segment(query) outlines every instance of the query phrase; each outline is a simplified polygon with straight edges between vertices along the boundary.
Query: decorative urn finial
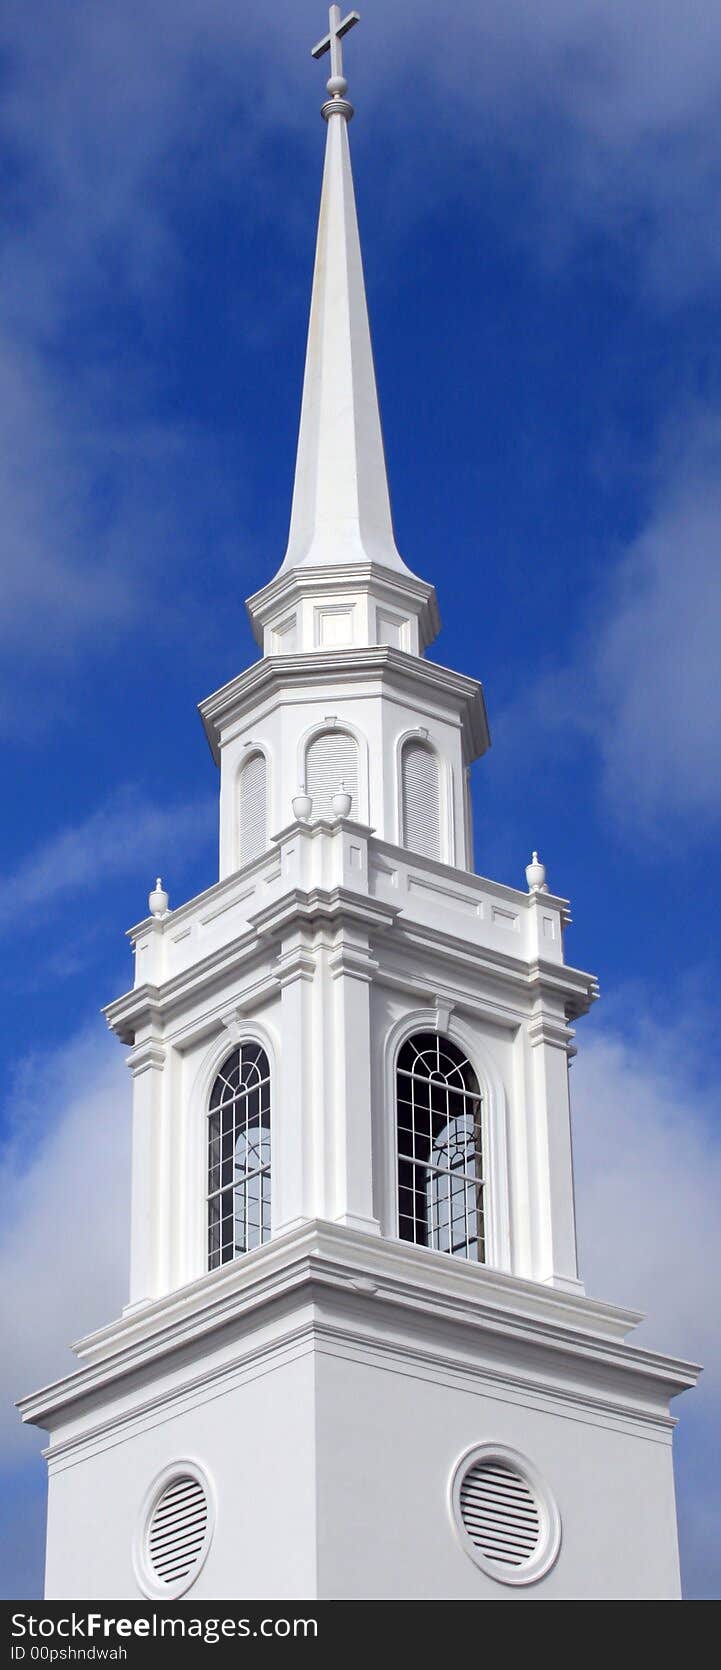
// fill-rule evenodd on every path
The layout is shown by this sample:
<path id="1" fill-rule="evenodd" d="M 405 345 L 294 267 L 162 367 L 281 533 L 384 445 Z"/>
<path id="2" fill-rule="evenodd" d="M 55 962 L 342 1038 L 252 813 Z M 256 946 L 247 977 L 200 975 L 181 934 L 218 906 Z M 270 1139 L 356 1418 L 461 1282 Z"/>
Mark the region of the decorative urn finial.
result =
<path id="1" fill-rule="evenodd" d="M 298 793 L 292 800 L 292 808 L 295 819 L 299 821 L 304 822 L 310 818 L 312 810 L 312 798 L 307 794 L 305 785 L 300 785 Z"/>
<path id="2" fill-rule="evenodd" d="M 332 807 L 335 815 L 339 820 L 348 817 L 350 813 L 352 805 L 352 796 L 346 790 L 342 779 L 338 789 L 332 797 Z"/>
<path id="3" fill-rule="evenodd" d="M 546 867 L 539 859 L 538 854 L 535 850 L 532 855 L 532 861 L 526 868 L 525 872 L 528 886 L 530 892 L 547 891 L 546 880 Z"/>
<path id="4" fill-rule="evenodd" d="M 150 912 L 156 918 L 161 918 L 169 913 L 169 895 L 162 885 L 162 879 L 157 877 L 154 890 L 149 894 L 148 903 Z"/>

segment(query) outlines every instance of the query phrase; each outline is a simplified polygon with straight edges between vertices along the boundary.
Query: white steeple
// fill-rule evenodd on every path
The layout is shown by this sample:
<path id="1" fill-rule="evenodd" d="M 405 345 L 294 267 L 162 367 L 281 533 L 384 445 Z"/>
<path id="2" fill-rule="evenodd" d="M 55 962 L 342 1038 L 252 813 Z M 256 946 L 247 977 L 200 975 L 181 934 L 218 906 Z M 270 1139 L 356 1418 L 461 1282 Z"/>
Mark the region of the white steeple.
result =
<path id="1" fill-rule="evenodd" d="M 595 977 L 565 962 L 568 902 L 551 891 L 536 852 L 520 889 L 474 873 L 468 774 L 489 743 L 482 690 L 476 680 L 422 658 L 437 628 L 432 588 L 406 570 L 393 541 L 350 173 L 340 39 L 356 18 L 332 6 L 330 33 L 314 52 L 331 51 L 327 151 L 290 543 L 283 569 L 248 605 L 265 654 L 200 707 L 220 776 L 219 878 L 196 898 L 175 903 L 158 878 L 144 919 L 131 930 L 135 983 L 104 1011 L 134 1075 L 129 1302 L 121 1316 L 76 1344 L 77 1372 L 21 1401 L 22 1416 L 50 1433 L 46 1597 L 162 1601 L 369 1599 L 660 1599 L 679 1595 L 669 1400 L 695 1381 L 697 1369 L 625 1341 L 639 1316 L 586 1296 L 577 1266 L 568 1071 L 576 1021 L 597 997 Z"/>
<path id="2" fill-rule="evenodd" d="M 434 589 L 415 575 L 399 554 L 394 536 L 349 149 L 348 124 L 353 115 L 342 64 L 340 39 L 359 19 L 354 11 L 341 20 L 340 7 L 330 7 L 330 32 L 311 50 L 316 58 L 330 50 L 331 72 L 322 111 L 327 133 L 289 535 L 285 557 L 273 580 L 247 601 L 255 636 L 266 654 L 325 648 L 314 626 L 322 597 L 333 594 L 333 607 L 338 608 L 339 592 L 350 598 L 354 625 L 346 646 L 362 648 L 388 641 L 421 654 L 440 629 Z"/>
<path id="3" fill-rule="evenodd" d="M 343 95 L 347 86 L 342 73 L 333 73 L 327 85 L 331 96 L 323 106 L 327 135 L 289 539 L 282 570 L 309 564 L 335 564 L 367 559 L 403 573 L 409 572 L 396 547 L 393 530 L 349 150 L 348 123 L 354 109 Z M 341 9 L 331 7 L 331 25 L 336 22 L 336 41 Z M 319 56 L 331 37 L 312 50 Z"/>

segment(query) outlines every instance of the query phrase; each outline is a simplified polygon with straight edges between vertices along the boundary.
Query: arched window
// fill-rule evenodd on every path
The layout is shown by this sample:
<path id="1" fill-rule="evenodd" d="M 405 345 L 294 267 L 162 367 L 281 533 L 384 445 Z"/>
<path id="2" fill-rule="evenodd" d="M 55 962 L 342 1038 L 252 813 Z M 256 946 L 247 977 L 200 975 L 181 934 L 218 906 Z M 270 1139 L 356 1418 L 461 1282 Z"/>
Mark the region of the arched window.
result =
<path id="1" fill-rule="evenodd" d="M 441 858 L 440 825 L 440 791 L 438 762 L 435 753 L 424 743 L 412 738 L 403 743 L 401 760 L 402 844 L 418 854 L 437 859 Z"/>
<path id="2" fill-rule="evenodd" d="M 270 1234 L 271 1151 L 270 1110 L 270 1069 L 267 1055 L 260 1043 L 248 1040 L 227 1057 L 214 1082 L 209 1109 L 208 1176 L 208 1265 L 211 1270 L 267 1241 Z"/>
<path id="3" fill-rule="evenodd" d="M 306 792 L 312 799 L 312 817 L 333 819 L 332 796 L 338 791 L 341 781 L 352 798 L 350 817 L 358 819 L 358 748 L 355 738 L 345 731 L 334 729 L 315 735 L 306 750 Z"/>
<path id="4" fill-rule="evenodd" d="M 262 752 L 254 752 L 244 762 L 239 775 L 239 862 L 241 867 L 265 852 L 267 844 L 266 779 L 266 761 Z"/>
<path id="5" fill-rule="evenodd" d="M 485 1260 L 480 1090 L 474 1070 L 457 1045 L 437 1033 L 425 1032 L 414 1035 L 401 1047 L 397 1065 L 398 1198 L 400 1238 L 416 1244 L 480 1262 Z"/>

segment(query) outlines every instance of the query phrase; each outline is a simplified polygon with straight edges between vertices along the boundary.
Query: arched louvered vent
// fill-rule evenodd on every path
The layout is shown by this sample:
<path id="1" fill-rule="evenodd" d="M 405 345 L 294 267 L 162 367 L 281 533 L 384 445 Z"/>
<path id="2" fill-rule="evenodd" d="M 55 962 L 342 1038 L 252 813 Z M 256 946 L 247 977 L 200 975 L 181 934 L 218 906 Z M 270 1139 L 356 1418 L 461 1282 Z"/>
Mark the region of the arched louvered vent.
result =
<path id="1" fill-rule="evenodd" d="M 505 1569 L 521 1567 L 532 1559 L 538 1549 L 541 1537 L 541 1516 L 539 1506 L 531 1486 L 521 1473 L 500 1461 L 490 1458 L 475 1463 L 464 1475 L 460 1489 L 460 1510 L 464 1528 L 475 1547 L 488 1561 Z"/>
<path id="2" fill-rule="evenodd" d="M 204 1488 L 199 1479 L 189 1474 L 183 1474 L 171 1481 L 162 1492 L 152 1513 L 147 1534 L 147 1548 L 149 1565 L 157 1582 L 173 1586 L 190 1576 L 194 1568 L 199 1564 L 208 1533 L 208 1504 Z"/>
<path id="3" fill-rule="evenodd" d="M 309 744 L 306 755 L 306 792 L 312 799 L 312 817 L 333 819 L 332 796 L 338 791 L 341 781 L 352 798 L 350 817 L 358 818 L 358 747 L 354 738 L 348 733 L 338 730 L 329 730 L 317 735 Z"/>
<path id="4" fill-rule="evenodd" d="M 416 853 L 436 859 L 440 859 L 440 799 L 438 762 L 433 750 L 412 738 L 404 744 L 401 756 L 403 845 Z"/>
<path id="5" fill-rule="evenodd" d="M 266 785 L 266 761 L 263 753 L 255 752 L 245 762 L 240 772 L 239 789 L 239 861 L 241 867 L 261 855 L 266 850 L 267 842 Z"/>

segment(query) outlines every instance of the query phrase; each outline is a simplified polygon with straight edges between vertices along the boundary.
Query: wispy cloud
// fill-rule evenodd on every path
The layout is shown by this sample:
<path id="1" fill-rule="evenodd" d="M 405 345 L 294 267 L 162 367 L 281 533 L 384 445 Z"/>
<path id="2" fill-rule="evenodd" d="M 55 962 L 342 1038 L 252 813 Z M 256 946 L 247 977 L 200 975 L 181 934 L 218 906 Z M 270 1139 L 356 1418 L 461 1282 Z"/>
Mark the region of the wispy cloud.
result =
<path id="1" fill-rule="evenodd" d="M 31 853 L 20 867 L 0 882 L 0 932 L 34 925 L 40 908 L 100 888 L 117 877 L 143 874 L 151 887 L 157 872 L 168 874 L 187 860 L 187 848 L 197 849 L 210 836 L 218 810 L 210 799 L 163 807 L 147 803 L 133 789 L 126 789 L 89 815 L 84 821 L 61 829 Z"/>
<path id="2" fill-rule="evenodd" d="M 599 6 L 596 0 L 549 0 L 542 8 L 525 0 L 481 7 L 462 0 L 439 21 L 436 0 L 399 0 L 394 7 L 368 0 L 363 13 L 363 45 L 349 45 L 354 87 L 361 87 L 365 110 L 387 102 L 387 93 L 407 77 L 437 123 L 445 109 L 470 149 L 504 143 L 533 162 L 539 209 L 532 234 L 564 241 L 590 227 L 617 231 L 633 242 L 658 294 L 685 294 L 721 271 L 721 235 L 718 218 L 721 85 L 721 16 L 714 0 L 697 0 L 691 27 L 686 0 L 628 0 L 624 6 Z M 77 0 L 71 9 L 9 2 L 4 9 L 3 41 L 8 73 L 1 120 L 20 165 L 13 207 L 27 210 L 31 180 L 33 211 L 61 256 L 61 269 L 105 263 L 119 228 L 125 231 L 120 280 L 146 279 L 158 258 L 166 259 L 168 231 L 154 193 L 158 168 L 181 137 L 195 141 L 195 161 L 220 170 L 279 122 L 305 124 L 314 81 L 307 49 L 324 14 L 290 0 L 277 0 L 271 39 L 263 0 L 218 0 L 210 9 L 199 0 L 158 0 L 149 10 L 132 1 L 100 15 L 91 0 Z M 18 284 L 17 303 L 22 312 L 28 288 Z"/>
<path id="3" fill-rule="evenodd" d="M 0 321 L 0 520 L 4 594 L 0 631 L 11 671 L 4 691 L 8 727 L 17 717 L 17 681 L 31 677 L 32 665 L 111 648 L 162 595 L 166 554 L 172 552 L 175 588 L 190 548 L 204 548 L 203 519 L 215 507 L 213 550 L 227 538 L 231 517 L 216 514 L 224 494 L 237 505 L 243 460 L 236 457 L 232 477 L 211 434 L 147 417 L 157 392 L 147 388 L 117 408 L 118 365 L 102 328 L 103 310 L 130 307 L 151 329 L 178 274 L 173 181 L 182 175 L 203 198 L 226 188 L 230 178 L 263 205 L 273 247 L 293 216 L 292 194 L 278 196 L 269 137 L 282 121 L 310 138 L 310 108 L 319 88 L 307 47 L 322 18 L 288 0 L 278 0 L 270 40 L 266 4 L 233 0 L 159 0 L 149 9 L 132 0 L 112 9 L 81 0 L 69 8 L 8 0 L 0 27 L 4 72 L 0 133 L 11 163 L 1 236 L 6 277 Z M 656 295 L 673 300 L 718 279 L 721 269 L 721 11 L 711 0 L 699 0 L 691 28 L 684 0 L 658 7 L 644 0 L 604 9 L 591 0 L 553 0 L 541 7 L 519 0 L 482 8 L 464 0 L 443 18 L 441 51 L 435 0 L 401 0 L 392 8 L 366 0 L 362 49 L 353 45 L 354 75 L 370 119 L 381 105 L 387 125 L 401 116 L 385 95 L 404 73 L 423 94 L 444 155 L 454 147 L 490 162 L 501 147 L 530 163 L 522 234 L 540 259 L 562 259 L 590 231 L 623 240 L 624 261 Z M 435 147 L 397 195 L 394 213 L 417 213 L 431 194 Z M 379 191 L 390 190 L 408 147 L 392 146 Z M 121 379 L 126 392 L 139 371 L 124 359 Z M 475 180 L 475 171 L 453 166 L 455 180 Z M 252 308 L 238 309 L 254 330 Z"/>
<path id="4" fill-rule="evenodd" d="M 87 510 L 91 477 L 87 450 L 73 437 L 70 412 L 58 412 L 59 395 L 40 356 L 26 348 L 0 341 L 0 526 L 2 530 L 3 605 L 0 615 L 0 641 L 23 655 L 42 644 L 43 657 L 64 657 L 90 629 L 101 639 L 112 624 L 129 620 L 136 602 L 119 571 L 104 560 L 103 548 L 92 550 L 94 529 Z"/>
<path id="5" fill-rule="evenodd" d="M 721 1311 L 721 1110 L 718 1087 L 704 1067 L 707 1052 L 702 1034 L 714 1018 L 707 1012 L 680 1013 L 662 1022 L 640 1008 L 635 1026 L 620 1029 L 611 1025 L 581 1042 L 571 1075 L 574 1116 L 574 1147 L 581 1268 L 589 1293 L 643 1310 L 648 1317 L 634 1338 L 655 1348 L 703 1363 L 705 1369 L 697 1388 L 673 1407 L 682 1425 L 676 1441 L 685 1593 L 696 1598 L 717 1598 L 721 1581 L 718 1540 L 708 1532 L 721 1513 L 721 1466 L 719 1462 L 719 1399 L 721 1392 L 721 1351 L 717 1318 Z"/>
<path id="6" fill-rule="evenodd" d="M 655 1020 L 642 1012 L 633 1024 L 599 1026 L 588 1038 L 581 1038 L 571 1074 L 582 1274 L 590 1292 L 646 1311 L 643 1334 L 650 1345 L 704 1361 L 708 1368 L 700 1389 L 682 1405 L 685 1411 L 717 1397 L 721 1378 L 721 1348 L 716 1321 L 721 1305 L 721 1148 L 719 1137 L 721 1102 L 717 1083 L 695 1068 L 703 1028 L 697 1016 L 677 1015 L 675 1020 Z"/>
<path id="7" fill-rule="evenodd" d="M 0 1452 L 4 1464 L 13 1464 L 38 1448 L 37 1437 L 21 1430 L 12 1402 L 24 1391 L 74 1367 L 68 1344 L 82 1332 L 117 1315 L 128 1297 L 130 1082 L 118 1046 L 98 1028 L 97 1034 L 82 1034 L 60 1050 L 21 1062 L 9 1094 L 3 1123 L 10 1132 L 0 1158 L 0 1184 L 6 1205 L 0 1239 L 2 1333 L 5 1343 L 0 1404 Z M 39 1085 L 53 1083 L 52 1115 L 47 1115 Z"/>
<path id="8" fill-rule="evenodd" d="M 683 420 L 663 445 L 658 463 L 655 498 L 643 528 L 624 553 L 609 559 L 608 573 L 600 578 L 566 666 L 540 680 L 535 699 L 535 722 L 590 739 L 597 750 L 606 805 L 621 826 L 663 844 L 673 839 L 681 818 L 690 837 L 695 826 L 706 833 L 721 818 L 721 699 L 716 669 L 721 631 L 721 415 L 709 411 Z"/>
<path id="9" fill-rule="evenodd" d="M 717 820 L 721 814 L 721 697 L 719 693 L 718 664 L 721 627 L 721 417 L 714 415 L 694 424 L 662 484 L 652 516 L 613 577 L 591 654 L 595 686 L 588 710 L 601 750 L 606 791 L 621 817 L 673 822 L 680 812 L 686 820 Z"/>
<path id="10" fill-rule="evenodd" d="M 101 374 L 82 361 L 71 378 L 59 371 L 52 357 L 0 326 L 0 559 L 3 589 L 0 616 L 0 727 L 11 733 L 42 722 L 49 677 L 75 668 L 81 652 L 85 662 L 108 660 L 130 630 L 153 629 L 162 645 L 182 631 L 189 595 L 202 629 L 203 603 L 199 596 L 208 543 L 212 539 L 217 572 L 222 572 L 234 525 L 230 501 L 238 491 L 238 472 L 224 469 L 220 443 L 190 424 L 154 419 L 152 390 L 141 390 L 128 371 L 123 416 L 114 412 L 113 373 L 107 366 Z M 242 574 L 242 548 L 235 550 L 235 567 Z M 36 674 L 39 661 L 45 674 L 38 693 Z"/>

